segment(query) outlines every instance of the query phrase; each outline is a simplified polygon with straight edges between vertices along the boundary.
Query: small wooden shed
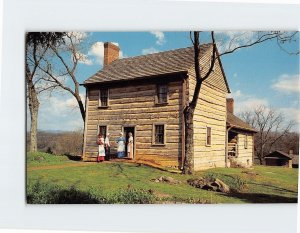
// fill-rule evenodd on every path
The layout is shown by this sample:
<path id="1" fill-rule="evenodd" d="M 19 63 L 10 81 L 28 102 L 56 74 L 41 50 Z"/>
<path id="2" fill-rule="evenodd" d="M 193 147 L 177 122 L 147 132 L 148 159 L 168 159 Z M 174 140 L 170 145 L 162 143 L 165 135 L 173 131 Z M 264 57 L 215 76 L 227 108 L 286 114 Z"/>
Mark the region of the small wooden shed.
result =
<path id="1" fill-rule="evenodd" d="M 293 155 L 288 154 L 284 152 L 276 150 L 272 152 L 266 156 L 265 157 L 265 165 L 268 166 L 282 166 L 292 168 L 293 160 Z"/>

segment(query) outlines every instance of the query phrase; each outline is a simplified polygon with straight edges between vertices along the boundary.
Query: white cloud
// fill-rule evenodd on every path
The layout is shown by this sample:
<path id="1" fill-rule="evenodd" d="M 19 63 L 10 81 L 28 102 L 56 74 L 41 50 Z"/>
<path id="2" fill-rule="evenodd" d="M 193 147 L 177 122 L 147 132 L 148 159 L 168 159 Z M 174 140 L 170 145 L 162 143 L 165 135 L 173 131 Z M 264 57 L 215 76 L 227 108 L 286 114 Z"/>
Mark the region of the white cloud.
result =
<path id="1" fill-rule="evenodd" d="M 73 32 L 67 32 L 67 36 L 64 37 L 65 41 L 66 44 L 69 45 L 71 44 L 71 42 L 69 38 L 70 36 L 72 39 L 73 44 L 78 44 L 82 42 L 84 40 L 89 36 L 89 34 L 85 32 L 79 32 L 75 31 Z"/>
<path id="2" fill-rule="evenodd" d="M 234 78 L 238 77 L 238 75 L 239 74 L 235 73 L 233 75 Z"/>
<path id="3" fill-rule="evenodd" d="M 104 55 L 104 43 L 102 42 L 95 42 L 91 47 L 88 53 L 88 56 L 93 57 L 91 58 L 95 61 L 93 62 L 97 64 L 103 65 Z M 123 52 L 120 50 L 119 56 L 120 58 L 124 58 Z M 114 44 L 118 46 L 119 46 L 119 44 L 115 42 L 111 42 Z"/>
<path id="4" fill-rule="evenodd" d="M 286 117 L 292 120 L 297 123 L 298 127 L 300 123 L 300 109 L 296 108 L 280 108 L 279 111 L 283 113 L 285 117 Z"/>
<path id="5" fill-rule="evenodd" d="M 273 83 L 271 87 L 275 90 L 280 92 L 289 93 L 299 93 L 300 91 L 300 75 L 298 74 L 293 75 L 283 74 L 277 79 L 275 83 Z"/>
<path id="6" fill-rule="evenodd" d="M 232 93 L 233 95 L 233 97 L 240 97 L 242 95 L 241 90 L 237 90 L 236 92 Z"/>
<path id="7" fill-rule="evenodd" d="M 67 35 L 71 37 L 74 37 L 81 40 L 84 39 L 86 39 L 88 37 L 88 33 L 84 32 L 74 31 L 72 32 L 68 32 Z"/>
<path id="8" fill-rule="evenodd" d="M 255 107 L 263 105 L 266 106 L 268 106 L 268 100 L 266 99 L 262 99 L 254 97 L 249 97 L 251 98 L 246 98 L 243 100 L 235 101 L 235 112 L 237 113 L 242 112 L 246 110 L 253 110 Z"/>
<path id="9" fill-rule="evenodd" d="M 79 52 L 78 53 L 77 51 L 76 56 L 79 61 L 79 63 L 81 63 L 87 65 L 91 65 L 93 64 L 92 60 L 88 58 L 88 55 L 83 54 Z"/>
<path id="10" fill-rule="evenodd" d="M 227 96 L 233 98 L 234 98 L 234 113 L 238 113 L 237 114 L 244 111 L 253 110 L 255 107 L 263 105 L 268 106 L 269 104 L 268 100 L 265 98 L 259 98 L 252 95 L 245 94 L 240 90 L 233 92 Z"/>
<path id="11" fill-rule="evenodd" d="M 39 111 L 38 124 L 39 130 L 63 130 L 65 131 L 76 130 L 83 127 L 83 122 L 78 105 L 76 99 L 72 96 L 64 94 L 62 95 L 56 93 L 50 97 L 46 95 L 40 98 L 40 107 Z M 80 94 L 83 103 L 85 103 L 85 96 L 82 94 Z M 27 112 L 28 117 L 29 112 Z"/>
<path id="12" fill-rule="evenodd" d="M 142 53 L 143 55 L 155 53 L 159 52 L 160 51 L 152 47 L 148 48 L 146 48 L 142 50 Z"/>
<path id="13" fill-rule="evenodd" d="M 103 65 L 104 53 L 104 43 L 102 42 L 97 42 L 93 44 L 90 49 L 88 53 L 89 56 L 93 56 L 96 60 L 96 63 L 99 64 Z"/>
<path id="14" fill-rule="evenodd" d="M 150 33 L 154 35 L 156 38 L 157 39 L 156 42 L 157 45 L 162 45 L 166 42 L 164 33 L 160 31 L 151 31 Z"/>
<path id="15" fill-rule="evenodd" d="M 235 48 L 245 44 L 248 44 L 254 41 L 259 35 L 260 32 L 250 31 L 216 31 L 216 39 L 218 48 L 220 52 L 224 52 Z"/>

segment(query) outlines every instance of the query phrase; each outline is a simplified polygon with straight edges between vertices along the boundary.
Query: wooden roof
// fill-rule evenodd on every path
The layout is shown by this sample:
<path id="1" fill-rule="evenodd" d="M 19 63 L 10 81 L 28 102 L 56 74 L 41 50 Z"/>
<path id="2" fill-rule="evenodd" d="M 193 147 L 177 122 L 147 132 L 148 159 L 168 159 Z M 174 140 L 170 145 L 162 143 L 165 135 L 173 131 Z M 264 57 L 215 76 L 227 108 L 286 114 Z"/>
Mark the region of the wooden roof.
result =
<path id="1" fill-rule="evenodd" d="M 231 127 L 247 131 L 253 132 L 257 132 L 257 130 L 256 130 L 250 126 L 250 125 L 239 118 L 233 114 L 227 111 L 227 120 L 226 122 L 228 127 Z"/>
<path id="2" fill-rule="evenodd" d="M 118 59 L 114 61 L 92 76 L 84 81 L 84 85 L 99 83 L 103 83 L 120 81 L 125 80 L 133 80 L 143 78 L 149 78 L 166 74 L 170 74 L 184 72 L 188 72 L 194 65 L 194 47 L 186 47 L 188 48 L 183 48 L 156 53 L 133 57 Z M 212 49 L 212 44 L 203 44 L 200 48 L 200 60 L 206 55 L 208 51 Z M 224 76 L 227 90 L 230 92 L 225 75 Z"/>
<path id="3" fill-rule="evenodd" d="M 267 158 L 275 158 L 273 157 L 282 158 L 293 159 L 293 155 L 290 155 L 284 152 L 277 150 L 275 151 L 274 151 L 264 157 Z"/>

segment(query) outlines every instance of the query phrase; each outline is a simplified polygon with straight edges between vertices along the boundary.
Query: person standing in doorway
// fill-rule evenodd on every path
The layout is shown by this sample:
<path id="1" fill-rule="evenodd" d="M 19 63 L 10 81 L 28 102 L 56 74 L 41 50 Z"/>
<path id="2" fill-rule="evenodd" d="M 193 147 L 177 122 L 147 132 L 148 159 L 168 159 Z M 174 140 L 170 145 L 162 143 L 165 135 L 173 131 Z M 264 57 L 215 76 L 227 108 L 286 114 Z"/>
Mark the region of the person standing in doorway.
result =
<path id="1" fill-rule="evenodd" d="M 98 149 L 98 153 L 97 162 L 103 162 L 105 157 L 104 141 L 104 138 L 102 134 L 99 134 L 97 139 Z"/>
<path id="2" fill-rule="evenodd" d="M 106 137 L 104 141 L 105 153 L 105 158 L 108 162 L 110 159 L 110 143 L 109 138 L 110 134 L 108 133 L 107 132 Z"/>
<path id="3" fill-rule="evenodd" d="M 133 143 L 134 139 L 133 141 L 133 136 L 131 132 L 129 132 L 128 135 L 127 151 L 127 156 L 129 159 L 133 159 Z"/>
<path id="4" fill-rule="evenodd" d="M 125 147 L 125 140 L 123 136 L 123 134 L 124 133 L 120 132 L 120 136 L 118 137 L 116 141 L 118 146 L 117 149 L 117 156 L 118 158 L 122 158 L 124 157 Z"/>

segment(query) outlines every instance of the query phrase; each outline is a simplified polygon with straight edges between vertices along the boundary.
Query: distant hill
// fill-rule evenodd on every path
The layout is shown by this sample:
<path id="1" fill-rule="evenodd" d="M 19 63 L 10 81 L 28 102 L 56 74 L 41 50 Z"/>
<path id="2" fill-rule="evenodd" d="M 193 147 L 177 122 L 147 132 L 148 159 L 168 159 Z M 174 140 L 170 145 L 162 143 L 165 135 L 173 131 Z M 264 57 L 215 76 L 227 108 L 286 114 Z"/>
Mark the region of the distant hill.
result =
<path id="1" fill-rule="evenodd" d="M 79 130 L 68 131 L 60 130 L 38 130 L 38 133 L 42 133 L 57 134 L 69 133 L 74 132 L 79 132 Z M 29 129 L 27 129 L 27 133 L 30 133 Z"/>

